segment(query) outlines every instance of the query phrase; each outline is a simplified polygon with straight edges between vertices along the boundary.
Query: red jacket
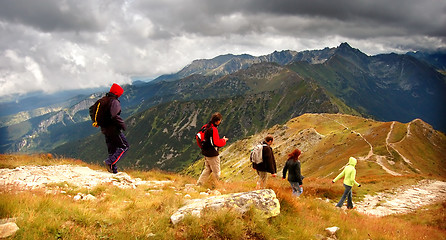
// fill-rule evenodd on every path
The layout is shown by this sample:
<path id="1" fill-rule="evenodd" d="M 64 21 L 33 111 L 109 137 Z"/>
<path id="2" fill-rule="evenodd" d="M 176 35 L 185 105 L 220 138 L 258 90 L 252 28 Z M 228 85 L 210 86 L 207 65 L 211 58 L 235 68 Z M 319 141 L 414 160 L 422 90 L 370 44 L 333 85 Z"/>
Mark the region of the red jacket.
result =
<path id="1" fill-rule="evenodd" d="M 212 126 L 205 131 L 205 132 L 202 150 L 202 154 L 205 156 L 210 157 L 218 156 L 219 154 L 217 149 L 226 145 L 226 140 L 223 139 L 219 137 L 218 131 L 217 127 L 214 124 L 208 123 Z"/>

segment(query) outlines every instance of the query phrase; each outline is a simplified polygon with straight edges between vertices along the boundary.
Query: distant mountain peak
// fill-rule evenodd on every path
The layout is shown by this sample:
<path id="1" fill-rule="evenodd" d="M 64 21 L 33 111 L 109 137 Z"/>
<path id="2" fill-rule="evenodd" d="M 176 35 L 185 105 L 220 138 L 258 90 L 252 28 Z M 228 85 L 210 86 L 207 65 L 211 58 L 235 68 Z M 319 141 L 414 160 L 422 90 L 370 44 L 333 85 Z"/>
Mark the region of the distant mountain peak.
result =
<path id="1" fill-rule="evenodd" d="M 339 47 L 335 50 L 338 50 L 335 52 L 346 52 L 359 54 L 367 56 L 365 55 L 367 54 L 365 54 L 358 49 L 352 47 L 346 42 L 339 44 Z"/>
<path id="2" fill-rule="evenodd" d="M 339 48 L 354 49 L 346 42 L 344 42 L 340 44 L 338 48 Z"/>

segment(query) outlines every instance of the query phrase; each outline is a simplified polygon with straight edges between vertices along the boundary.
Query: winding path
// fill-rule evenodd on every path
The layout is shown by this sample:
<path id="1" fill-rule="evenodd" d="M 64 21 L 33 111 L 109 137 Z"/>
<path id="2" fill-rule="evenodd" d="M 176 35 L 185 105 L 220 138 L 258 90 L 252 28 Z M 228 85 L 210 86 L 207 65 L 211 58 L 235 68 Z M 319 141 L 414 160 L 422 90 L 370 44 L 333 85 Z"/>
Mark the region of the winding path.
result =
<path id="1" fill-rule="evenodd" d="M 357 211 L 366 214 L 380 217 L 395 214 L 402 214 L 411 212 L 422 206 L 432 204 L 439 201 L 446 201 L 446 182 L 434 180 L 422 180 L 415 185 L 409 186 L 403 186 L 388 192 L 379 193 L 375 195 L 366 195 L 363 201 L 355 204 Z"/>
<path id="2" fill-rule="evenodd" d="M 387 161 L 387 157 L 385 156 L 378 155 L 374 153 L 372 144 L 364 137 L 361 133 L 349 128 L 349 127 L 342 123 L 336 120 L 332 120 L 335 122 L 340 125 L 346 129 L 347 129 L 359 136 L 369 145 L 370 149 L 366 157 L 359 157 L 358 160 L 361 161 L 367 160 L 374 156 L 376 159 L 376 163 L 381 166 L 381 168 L 389 174 L 393 175 L 394 176 L 401 176 L 401 174 L 391 170 L 385 166 L 384 162 Z M 393 122 L 390 129 L 388 135 L 387 133 L 386 144 L 387 150 L 389 151 L 387 146 L 388 144 L 388 139 L 390 138 L 390 134 L 393 128 L 394 122 Z M 323 116 L 327 118 L 329 117 Z"/>

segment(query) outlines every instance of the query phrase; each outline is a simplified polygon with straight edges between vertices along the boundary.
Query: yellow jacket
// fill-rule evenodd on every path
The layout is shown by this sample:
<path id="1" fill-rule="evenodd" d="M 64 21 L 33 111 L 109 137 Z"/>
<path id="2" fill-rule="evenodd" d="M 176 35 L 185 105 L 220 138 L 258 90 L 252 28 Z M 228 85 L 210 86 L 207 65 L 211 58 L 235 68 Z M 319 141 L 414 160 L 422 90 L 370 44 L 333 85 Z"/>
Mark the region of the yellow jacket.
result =
<path id="1" fill-rule="evenodd" d="M 359 183 L 355 181 L 356 171 L 355 167 L 357 163 L 357 161 L 354 157 L 350 157 L 349 160 L 348 166 L 346 166 L 342 172 L 332 181 L 335 182 L 341 178 L 344 177 L 344 184 L 349 186 L 353 186 L 354 184 L 358 186 L 360 185 Z"/>

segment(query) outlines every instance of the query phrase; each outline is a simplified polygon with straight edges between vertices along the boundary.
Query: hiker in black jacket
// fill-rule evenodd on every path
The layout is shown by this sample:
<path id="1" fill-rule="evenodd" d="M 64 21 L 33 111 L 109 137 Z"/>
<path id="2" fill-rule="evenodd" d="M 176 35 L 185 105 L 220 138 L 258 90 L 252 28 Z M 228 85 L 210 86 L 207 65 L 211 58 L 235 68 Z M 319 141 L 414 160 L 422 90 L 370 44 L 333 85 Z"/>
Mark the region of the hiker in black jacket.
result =
<path id="1" fill-rule="evenodd" d="M 253 163 L 252 167 L 256 170 L 259 177 L 258 179 L 256 188 L 261 189 L 265 188 L 267 179 L 267 173 L 271 173 L 273 177 L 276 177 L 277 170 L 276 169 L 276 164 L 273 152 L 271 146 L 273 143 L 273 137 L 269 135 L 265 138 L 265 139 L 263 143 L 265 146 L 263 146 L 262 157 L 263 161 L 259 164 Z"/>
<path id="2" fill-rule="evenodd" d="M 111 88 L 109 93 L 106 94 L 105 98 L 107 98 L 107 106 L 109 106 L 109 111 L 107 115 L 107 120 L 108 124 L 101 125 L 101 131 L 105 136 L 105 138 L 108 150 L 108 158 L 104 162 L 108 171 L 115 174 L 118 173 L 116 163 L 121 159 L 125 152 L 129 149 L 129 145 L 126 138 L 122 132 L 126 130 L 126 126 L 124 122 L 120 116 L 121 108 L 120 101 L 117 99 L 123 94 L 124 90 L 119 85 L 114 83 Z"/>
<path id="3" fill-rule="evenodd" d="M 288 180 L 291 186 L 292 190 L 292 194 L 297 197 L 301 195 L 303 191 L 302 185 L 302 181 L 304 177 L 301 174 L 301 164 L 298 158 L 300 156 L 301 152 L 299 149 L 295 149 L 294 151 L 289 154 L 288 153 L 289 158 L 286 163 L 283 170 L 283 175 L 282 179 L 286 179 L 287 170 L 288 172 Z"/>

